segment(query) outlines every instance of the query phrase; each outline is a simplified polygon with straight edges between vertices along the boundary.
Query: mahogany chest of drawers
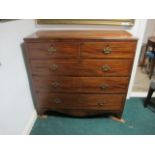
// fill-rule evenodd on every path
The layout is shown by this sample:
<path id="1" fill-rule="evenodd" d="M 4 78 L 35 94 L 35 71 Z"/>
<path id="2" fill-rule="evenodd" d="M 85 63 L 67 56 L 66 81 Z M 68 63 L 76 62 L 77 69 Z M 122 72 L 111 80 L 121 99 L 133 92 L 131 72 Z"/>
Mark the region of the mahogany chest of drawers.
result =
<path id="1" fill-rule="evenodd" d="M 36 108 L 39 115 L 43 114 L 47 111 L 54 111 L 75 116 L 83 116 L 96 115 L 106 113 L 114 114 L 121 118 L 125 102 L 131 71 L 135 53 L 137 41 L 132 35 L 125 31 L 105 31 L 101 30 L 93 31 L 86 31 L 39 31 L 24 39 L 26 48 L 25 53 L 28 70 L 30 77 L 33 91 L 35 95 L 36 103 Z"/>

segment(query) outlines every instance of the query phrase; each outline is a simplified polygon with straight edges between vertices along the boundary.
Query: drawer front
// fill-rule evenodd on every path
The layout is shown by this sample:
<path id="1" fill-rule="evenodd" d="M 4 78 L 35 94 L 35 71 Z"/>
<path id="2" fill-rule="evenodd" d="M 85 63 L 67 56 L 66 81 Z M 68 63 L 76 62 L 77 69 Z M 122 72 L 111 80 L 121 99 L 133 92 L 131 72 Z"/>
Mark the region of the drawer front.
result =
<path id="1" fill-rule="evenodd" d="M 90 60 L 86 59 L 88 60 L 82 60 L 80 64 L 80 71 L 81 75 L 90 76 L 129 76 L 130 74 L 132 64 L 132 60 L 130 59 L 120 59 L 114 60 L 112 59 L 95 60 Z"/>
<path id="2" fill-rule="evenodd" d="M 82 55 L 83 58 L 133 58 L 136 46 L 136 42 L 84 42 L 81 47 Z"/>
<path id="3" fill-rule="evenodd" d="M 39 99 L 39 106 L 44 108 L 65 109 L 88 109 L 107 110 L 120 110 L 125 97 L 124 95 L 109 95 L 89 94 L 85 95 L 79 94 L 67 94 L 45 93 L 41 93 L 38 95 Z M 117 101 L 116 99 L 117 97 Z"/>
<path id="4" fill-rule="evenodd" d="M 32 71 L 34 75 L 41 75 L 60 76 L 129 76 L 132 64 L 132 60 L 128 59 L 122 59 L 116 60 L 104 59 L 102 60 L 83 60 L 79 61 L 63 60 L 50 60 L 46 61 L 40 60 L 33 60 L 31 61 Z"/>
<path id="5" fill-rule="evenodd" d="M 76 92 L 83 93 L 122 93 L 126 93 L 127 88 L 129 79 L 126 77 L 54 77 L 50 78 L 42 77 L 43 78 L 38 77 L 34 77 L 34 84 L 37 92 L 68 92 L 72 93 L 73 92 L 78 93 Z"/>
<path id="6" fill-rule="evenodd" d="M 29 58 L 32 59 L 42 59 L 59 58 L 77 58 L 79 54 L 79 44 L 74 42 L 49 42 L 45 43 L 39 42 L 41 43 L 28 43 L 27 46 L 29 50 L 28 53 L 29 51 Z"/>

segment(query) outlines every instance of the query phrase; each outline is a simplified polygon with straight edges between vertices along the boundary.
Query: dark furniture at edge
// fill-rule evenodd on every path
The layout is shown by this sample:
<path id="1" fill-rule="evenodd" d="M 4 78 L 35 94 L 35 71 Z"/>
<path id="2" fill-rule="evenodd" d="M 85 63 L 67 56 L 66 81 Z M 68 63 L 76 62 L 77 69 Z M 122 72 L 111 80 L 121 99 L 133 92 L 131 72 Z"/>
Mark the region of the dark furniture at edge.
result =
<path id="1" fill-rule="evenodd" d="M 146 46 L 145 50 L 144 54 L 145 52 L 141 65 L 141 67 L 144 67 L 145 61 L 147 56 L 146 53 L 147 52 L 151 51 L 150 52 L 152 51 L 154 54 L 155 55 L 155 40 L 155 36 L 151 36 L 150 38 L 149 36 Z M 152 58 L 150 66 L 149 76 L 150 80 L 152 76 L 154 71 L 155 63 L 155 57 L 154 55 L 154 58 Z M 151 48 L 151 50 L 148 49 Z"/>

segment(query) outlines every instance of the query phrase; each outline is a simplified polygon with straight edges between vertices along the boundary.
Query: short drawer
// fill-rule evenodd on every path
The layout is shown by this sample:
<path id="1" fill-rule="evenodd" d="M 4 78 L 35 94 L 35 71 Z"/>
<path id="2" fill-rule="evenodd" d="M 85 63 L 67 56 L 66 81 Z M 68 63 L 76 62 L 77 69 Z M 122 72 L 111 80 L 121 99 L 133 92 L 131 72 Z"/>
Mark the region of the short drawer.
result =
<path id="1" fill-rule="evenodd" d="M 122 105 L 125 98 L 125 96 L 123 95 L 110 95 L 88 94 L 87 95 L 81 94 L 66 94 L 48 93 L 41 93 L 38 95 L 39 101 L 39 106 L 45 108 L 64 109 L 87 109 L 106 110 L 120 110 Z"/>
<path id="2" fill-rule="evenodd" d="M 45 61 L 41 60 L 31 60 L 32 71 L 33 75 L 41 75 L 60 76 L 129 76 L 130 74 L 132 64 L 132 60 L 130 59 L 121 59 L 113 60 L 109 59 L 97 60 L 90 60 L 86 59 L 88 60 L 75 61 L 77 60 L 70 61 L 72 60 L 49 60 Z"/>
<path id="3" fill-rule="evenodd" d="M 136 46 L 136 42 L 84 42 L 83 44 L 82 42 L 81 48 L 82 54 L 81 52 L 82 58 L 133 58 L 134 56 Z"/>
<path id="4" fill-rule="evenodd" d="M 116 93 L 126 93 L 127 88 L 128 86 L 128 82 L 129 78 L 127 77 L 47 77 L 35 77 L 33 78 L 36 91 L 41 92 L 62 92 L 71 93 L 73 92 L 78 93 L 76 92 L 83 93 L 111 93 L 109 94 Z"/>
<path id="5" fill-rule="evenodd" d="M 79 54 L 79 44 L 75 42 L 40 42 L 38 43 L 27 43 L 28 53 L 29 58 L 32 59 L 42 59 L 59 58 L 77 58 Z"/>

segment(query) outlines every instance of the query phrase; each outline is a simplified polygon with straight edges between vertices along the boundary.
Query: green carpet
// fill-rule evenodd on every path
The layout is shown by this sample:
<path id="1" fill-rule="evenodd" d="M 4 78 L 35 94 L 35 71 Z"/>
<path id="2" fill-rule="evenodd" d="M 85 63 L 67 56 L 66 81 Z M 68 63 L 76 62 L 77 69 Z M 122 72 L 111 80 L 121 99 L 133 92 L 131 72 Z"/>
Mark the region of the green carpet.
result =
<path id="1" fill-rule="evenodd" d="M 139 98 L 133 98 L 129 100 L 127 100 L 123 116 L 126 122 L 125 124 L 117 122 L 107 117 L 79 118 L 68 117 L 58 116 L 50 116 L 49 115 L 47 119 L 37 119 L 31 132 L 31 135 L 154 135 L 155 133 L 155 112 L 149 108 L 144 108 L 143 105 L 143 99 Z"/>

